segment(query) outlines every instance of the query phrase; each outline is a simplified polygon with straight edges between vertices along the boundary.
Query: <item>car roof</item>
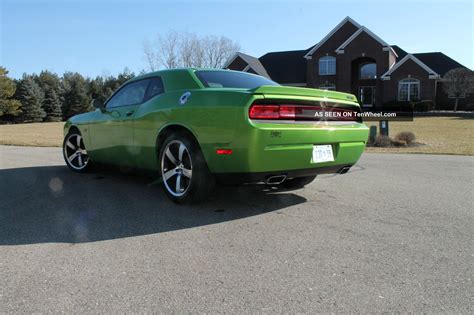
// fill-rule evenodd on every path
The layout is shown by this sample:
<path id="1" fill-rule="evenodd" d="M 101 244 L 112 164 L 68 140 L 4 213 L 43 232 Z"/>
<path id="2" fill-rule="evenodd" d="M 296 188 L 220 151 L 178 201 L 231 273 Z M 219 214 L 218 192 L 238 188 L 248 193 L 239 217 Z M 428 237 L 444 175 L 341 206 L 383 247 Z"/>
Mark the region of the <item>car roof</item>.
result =
<path id="1" fill-rule="evenodd" d="M 191 89 L 195 89 L 203 87 L 201 83 L 195 77 L 193 68 L 181 68 L 177 69 L 168 69 L 156 71 L 137 76 L 124 83 L 125 84 L 145 79 L 156 77 L 161 77 L 165 88 L 168 91 L 174 90 Z"/>
<path id="2" fill-rule="evenodd" d="M 146 78 L 165 75 L 171 73 L 188 73 L 193 72 L 198 70 L 207 71 L 215 71 L 236 72 L 242 72 L 240 71 L 231 70 L 227 69 L 207 68 L 199 68 L 190 67 L 186 68 L 180 68 L 166 69 L 155 71 L 154 71 L 140 75 L 137 76 L 130 80 L 131 81 L 135 81 L 140 80 Z"/>
<path id="3" fill-rule="evenodd" d="M 204 71 L 227 72 L 235 72 L 242 73 L 241 71 L 237 71 L 225 69 L 205 68 L 176 68 L 174 69 L 166 69 L 152 72 L 140 75 L 133 78 L 124 83 L 125 84 L 149 78 L 158 77 L 158 76 L 162 78 L 165 90 L 169 91 L 176 90 L 194 89 L 205 88 L 201 82 L 196 76 L 193 72 L 201 70 Z M 255 75 L 250 73 L 245 73 L 249 75 Z"/>

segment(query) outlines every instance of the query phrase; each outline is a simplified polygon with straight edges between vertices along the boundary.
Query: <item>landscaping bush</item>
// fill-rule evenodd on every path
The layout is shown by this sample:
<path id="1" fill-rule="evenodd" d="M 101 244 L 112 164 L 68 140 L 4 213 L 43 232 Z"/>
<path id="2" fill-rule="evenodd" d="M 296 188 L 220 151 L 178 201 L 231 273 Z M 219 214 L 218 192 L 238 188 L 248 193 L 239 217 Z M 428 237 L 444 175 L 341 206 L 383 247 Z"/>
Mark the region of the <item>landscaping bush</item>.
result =
<path id="1" fill-rule="evenodd" d="M 408 145 L 413 143 L 415 139 L 415 136 L 413 132 L 405 131 L 397 134 L 394 139 L 396 141 L 403 141 Z"/>
<path id="2" fill-rule="evenodd" d="M 388 136 L 383 135 L 379 135 L 375 138 L 374 145 L 374 146 L 381 147 L 387 147 L 391 146 L 392 142 L 391 138 Z"/>
<path id="3" fill-rule="evenodd" d="M 464 110 L 467 111 L 474 111 L 474 103 L 470 103 L 472 104 L 468 104 L 464 106 Z"/>
<path id="4" fill-rule="evenodd" d="M 396 139 L 392 140 L 392 145 L 393 145 L 397 147 L 407 146 L 407 145 L 406 141 L 401 140 L 397 140 Z"/>
<path id="5" fill-rule="evenodd" d="M 432 100 L 424 100 L 416 103 L 414 103 L 413 107 L 415 112 L 424 112 L 431 111 L 434 105 Z"/>

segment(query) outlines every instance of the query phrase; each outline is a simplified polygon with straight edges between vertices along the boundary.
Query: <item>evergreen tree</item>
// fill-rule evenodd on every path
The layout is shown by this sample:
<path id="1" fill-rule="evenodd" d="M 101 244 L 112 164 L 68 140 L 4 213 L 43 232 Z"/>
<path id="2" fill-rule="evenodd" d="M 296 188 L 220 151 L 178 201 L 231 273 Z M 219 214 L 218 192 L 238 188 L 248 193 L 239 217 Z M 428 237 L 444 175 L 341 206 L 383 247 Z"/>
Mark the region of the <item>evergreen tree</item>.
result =
<path id="1" fill-rule="evenodd" d="M 62 121 L 62 113 L 61 86 L 59 77 L 55 74 L 48 71 L 42 71 L 37 78 L 37 82 L 43 91 L 45 96 L 43 103 L 43 108 L 47 115 L 45 121 Z"/>
<path id="2" fill-rule="evenodd" d="M 51 122 L 58 121 L 62 121 L 63 114 L 62 111 L 62 105 L 60 100 L 60 96 L 57 94 L 56 90 L 50 87 L 46 87 L 44 91 L 44 98 L 43 107 L 47 115 L 45 121 L 49 121 Z"/>
<path id="3" fill-rule="evenodd" d="M 8 72 L 5 67 L 0 67 L 0 119 L 5 120 L 11 120 L 15 116 L 19 115 L 21 112 L 21 103 L 17 100 L 12 98 L 15 94 L 16 89 L 16 85 L 14 81 L 7 77 Z"/>
<path id="4" fill-rule="evenodd" d="M 44 97 L 44 93 L 36 82 L 33 76 L 24 74 L 22 78 L 19 82 L 19 87 L 16 94 L 18 98 L 22 105 L 22 112 L 17 120 L 23 122 L 41 122 L 46 115 L 45 111 L 43 110 L 42 105 Z"/>
<path id="5" fill-rule="evenodd" d="M 89 86 L 89 92 L 88 92 L 92 100 L 93 99 L 97 99 L 103 102 L 107 99 L 108 95 L 106 95 L 104 88 L 104 80 L 101 76 L 97 76 L 96 78 L 90 81 Z"/>
<path id="6" fill-rule="evenodd" d="M 135 77 L 135 74 L 128 69 L 128 67 L 125 67 L 122 73 L 119 74 L 117 78 L 117 82 L 119 86 L 126 82 L 127 81 Z"/>
<path id="7" fill-rule="evenodd" d="M 88 93 L 89 82 L 82 76 L 78 73 L 74 73 L 68 72 L 63 75 L 63 84 L 64 94 L 63 112 L 65 117 L 68 118 L 77 114 L 87 112 L 91 110 L 91 99 Z"/>
<path id="8" fill-rule="evenodd" d="M 120 86 L 121 85 L 117 79 L 118 78 L 112 77 L 114 76 L 109 76 L 104 80 L 103 91 L 103 95 L 104 95 L 106 99 L 111 96 L 113 92 L 117 90 Z"/>
<path id="9" fill-rule="evenodd" d="M 114 93 L 122 84 L 131 79 L 135 77 L 135 74 L 132 72 L 126 67 L 117 77 L 111 76 L 109 76 L 105 78 L 100 78 L 103 80 L 102 89 L 102 96 L 104 99 L 104 101 Z"/>

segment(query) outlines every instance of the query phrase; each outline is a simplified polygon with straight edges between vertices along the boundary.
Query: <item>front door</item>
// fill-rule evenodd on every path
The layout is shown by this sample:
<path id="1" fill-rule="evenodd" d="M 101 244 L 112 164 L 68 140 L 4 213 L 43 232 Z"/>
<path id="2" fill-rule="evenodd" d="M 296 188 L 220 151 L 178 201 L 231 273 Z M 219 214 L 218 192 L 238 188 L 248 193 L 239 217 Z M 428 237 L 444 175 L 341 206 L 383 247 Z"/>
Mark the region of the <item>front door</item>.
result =
<path id="1" fill-rule="evenodd" d="M 134 115 L 138 107 L 144 100 L 147 87 L 150 81 L 149 79 L 146 79 L 138 81 L 132 82 L 124 86 L 115 93 L 107 102 L 104 109 L 95 111 L 95 116 L 89 127 L 90 133 L 91 153 L 91 158 L 99 162 L 124 166 L 134 166 L 133 159 L 133 123 Z"/>
<path id="2" fill-rule="evenodd" d="M 375 93 L 376 91 L 375 86 L 361 86 L 360 89 L 359 94 L 359 98 L 362 105 L 362 106 L 367 107 L 373 107 L 375 103 Z"/>

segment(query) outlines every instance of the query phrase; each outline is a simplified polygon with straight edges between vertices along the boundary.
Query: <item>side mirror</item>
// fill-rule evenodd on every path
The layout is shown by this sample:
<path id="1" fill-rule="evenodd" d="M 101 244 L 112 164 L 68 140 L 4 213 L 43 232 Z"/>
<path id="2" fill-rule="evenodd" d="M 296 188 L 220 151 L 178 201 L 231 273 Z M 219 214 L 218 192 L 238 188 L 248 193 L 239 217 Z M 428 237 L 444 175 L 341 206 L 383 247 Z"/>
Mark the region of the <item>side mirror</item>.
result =
<path id="1" fill-rule="evenodd" d="M 98 109 L 103 109 L 104 107 L 104 103 L 101 101 L 97 99 L 93 99 L 91 103 L 92 107 Z"/>

